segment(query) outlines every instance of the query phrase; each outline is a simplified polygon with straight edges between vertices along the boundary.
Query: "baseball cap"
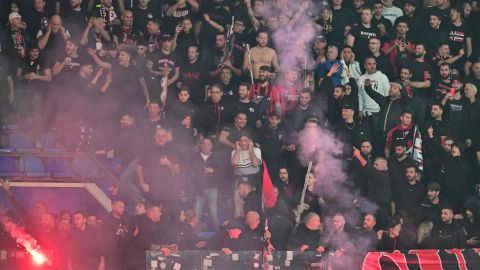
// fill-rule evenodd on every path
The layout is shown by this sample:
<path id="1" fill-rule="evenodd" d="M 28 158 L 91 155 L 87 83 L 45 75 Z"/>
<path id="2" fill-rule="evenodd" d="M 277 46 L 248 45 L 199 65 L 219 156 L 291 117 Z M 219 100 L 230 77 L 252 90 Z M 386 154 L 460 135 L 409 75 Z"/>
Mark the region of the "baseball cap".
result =
<path id="1" fill-rule="evenodd" d="M 226 227 L 227 230 L 236 229 L 242 229 L 243 227 L 243 223 L 242 225 L 239 221 L 235 220 L 230 220 L 232 221 L 229 221 Z"/>
<path id="2" fill-rule="evenodd" d="M 348 103 L 343 103 L 341 107 L 341 109 L 349 109 L 354 110 L 352 106 Z"/>
<path id="3" fill-rule="evenodd" d="M 10 13 L 8 18 L 10 19 L 8 20 L 11 20 L 15 18 L 21 18 L 22 16 L 17 12 L 13 12 L 11 13 Z"/>
<path id="4" fill-rule="evenodd" d="M 259 70 L 271 72 L 271 70 L 270 66 L 265 65 L 261 65 L 263 66 L 260 66 Z"/>
<path id="5" fill-rule="evenodd" d="M 436 182 L 432 182 L 427 185 L 427 190 L 441 191 L 440 190 L 440 184 Z"/>
<path id="6" fill-rule="evenodd" d="M 163 35 L 162 35 L 161 39 L 162 43 L 163 41 L 167 41 L 172 40 L 172 36 L 169 34 L 165 34 Z"/>
<path id="7" fill-rule="evenodd" d="M 317 35 L 314 40 L 314 41 L 318 41 L 325 42 L 327 41 L 325 36 L 323 35 Z"/>
<path id="8" fill-rule="evenodd" d="M 319 120 L 316 116 L 312 115 L 313 116 L 310 116 L 306 122 L 319 124 L 320 121 Z"/>

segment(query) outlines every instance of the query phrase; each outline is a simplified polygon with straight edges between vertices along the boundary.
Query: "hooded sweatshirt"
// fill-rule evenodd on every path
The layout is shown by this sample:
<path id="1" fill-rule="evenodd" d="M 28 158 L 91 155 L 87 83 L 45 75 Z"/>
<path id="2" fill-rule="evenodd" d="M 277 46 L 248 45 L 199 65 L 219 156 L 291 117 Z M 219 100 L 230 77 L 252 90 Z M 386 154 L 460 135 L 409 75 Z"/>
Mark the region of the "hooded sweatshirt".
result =
<path id="1" fill-rule="evenodd" d="M 365 80 L 370 78 L 372 88 L 374 91 L 384 96 L 388 96 L 390 88 L 390 84 L 387 76 L 380 71 L 374 72 L 376 73 L 370 74 L 366 73 L 360 77 L 358 81 L 359 89 L 359 111 L 362 112 L 378 113 L 380 110 L 380 106 L 366 93 L 365 86 Z"/>

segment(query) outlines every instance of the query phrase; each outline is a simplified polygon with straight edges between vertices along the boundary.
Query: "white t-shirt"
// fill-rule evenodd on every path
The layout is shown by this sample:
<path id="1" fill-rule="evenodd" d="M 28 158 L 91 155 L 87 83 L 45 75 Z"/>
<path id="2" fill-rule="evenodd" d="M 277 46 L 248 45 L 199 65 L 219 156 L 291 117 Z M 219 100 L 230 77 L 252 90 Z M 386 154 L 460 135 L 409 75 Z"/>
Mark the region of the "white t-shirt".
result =
<path id="1" fill-rule="evenodd" d="M 396 19 L 399 17 L 403 16 L 403 11 L 399 8 L 395 6 L 390 7 L 386 7 L 384 6 L 382 11 L 382 15 L 387 19 L 391 21 L 392 25 L 394 25 Z"/>
<path id="2" fill-rule="evenodd" d="M 255 167 L 253 166 L 249 151 L 245 151 L 241 150 L 240 154 L 239 163 L 234 168 L 234 173 L 238 175 L 248 175 L 258 173 L 260 170 L 260 166 Z M 255 147 L 253 149 L 255 155 L 257 159 L 261 160 L 262 159 L 261 155 L 261 151 L 259 148 Z M 234 155 L 236 150 L 232 150 L 231 157 L 235 156 Z"/>

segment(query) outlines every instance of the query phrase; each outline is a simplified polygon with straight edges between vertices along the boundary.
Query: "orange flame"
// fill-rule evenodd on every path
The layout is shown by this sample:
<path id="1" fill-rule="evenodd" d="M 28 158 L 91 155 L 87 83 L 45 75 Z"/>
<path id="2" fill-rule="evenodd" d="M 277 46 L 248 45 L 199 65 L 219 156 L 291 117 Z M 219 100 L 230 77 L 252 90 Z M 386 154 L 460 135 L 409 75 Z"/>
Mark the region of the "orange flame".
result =
<path id="1" fill-rule="evenodd" d="M 47 260 L 47 259 L 43 254 L 36 250 L 27 250 L 31 255 L 35 263 L 40 265 L 46 262 Z"/>

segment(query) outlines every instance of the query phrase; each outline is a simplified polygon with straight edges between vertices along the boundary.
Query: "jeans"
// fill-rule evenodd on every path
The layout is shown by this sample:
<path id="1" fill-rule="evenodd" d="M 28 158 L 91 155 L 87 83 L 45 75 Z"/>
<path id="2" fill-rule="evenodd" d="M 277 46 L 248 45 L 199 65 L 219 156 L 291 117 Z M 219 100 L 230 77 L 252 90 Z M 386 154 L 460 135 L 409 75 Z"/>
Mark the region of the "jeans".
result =
<path id="1" fill-rule="evenodd" d="M 126 168 L 122 174 L 120 178 L 119 185 L 119 190 L 121 197 L 125 198 L 127 205 L 131 205 L 135 206 L 135 204 L 141 201 L 145 200 L 137 186 L 136 183 L 138 181 L 136 171 L 137 159 L 131 161 Z"/>
<path id="2" fill-rule="evenodd" d="M 244 201 L 240 196 L 238 189 L 238 185 L 239 184 L 235 183 L 234 196 L 235 211 L 234 212 L 234 218 L 243 217 L 245 216 L 245 214 L 243 210 L 244 206 Z"/>
<path id="3" fill-rule="evenodd" d="M 216 231 L 217 229 L 218 231 L 219 225 L 218 215 L 217 212 L 218 208 L 217 204 L 218 198 L 218 189 L 216 188 L 206 188 L 203 192 L 203 196 L 199 196 L 199 195 L 196 196 L 195 211 L 200 222 L 203 215 L 203 211 L 205 204 L 206 202 L 207 204 L 209 216 L 213 225 Z"/>

